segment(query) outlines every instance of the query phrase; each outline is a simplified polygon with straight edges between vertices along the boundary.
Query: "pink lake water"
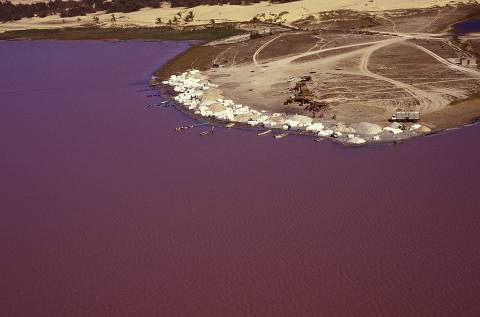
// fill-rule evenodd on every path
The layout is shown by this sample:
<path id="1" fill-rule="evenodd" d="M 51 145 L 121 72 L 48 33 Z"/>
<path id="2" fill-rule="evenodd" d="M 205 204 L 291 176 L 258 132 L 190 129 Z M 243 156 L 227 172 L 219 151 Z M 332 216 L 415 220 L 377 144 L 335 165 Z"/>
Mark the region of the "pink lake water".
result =
<path id="1" fill-rule="evenodd" d="M 315 143 L 308 137 L 289 137 L 276 142 L 270 137 L 259 138 L 251 131 L 217 129 L 213 136 L 199 137 L 200 128 L 176 134 L 176 126 L 193 123 L 188 117 L 174 109 L 146 109 L 146 104 L 160 101 L 141 92 L 154 70 L 190 45 L 185 42 L 88 42 L 35 41 L 31 42 L 0 42 L 0 316 L 220 316 L 392 316 L 480 316 L 480 126 L 476 125 L 394 146 L 348 148 L 328 143 Z"/>

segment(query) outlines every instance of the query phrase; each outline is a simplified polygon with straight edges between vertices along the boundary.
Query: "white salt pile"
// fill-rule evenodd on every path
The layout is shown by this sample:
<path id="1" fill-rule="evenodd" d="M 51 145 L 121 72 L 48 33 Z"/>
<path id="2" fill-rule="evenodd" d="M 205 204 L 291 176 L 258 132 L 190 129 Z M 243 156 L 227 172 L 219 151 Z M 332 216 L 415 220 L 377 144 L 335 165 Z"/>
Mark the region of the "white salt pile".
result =
<path id="1" fill-rule="evenodd" d="M 353 126 L 358 134 L 367 135 L 376 135 L 381 133 L 382 131 L 382 127 L 376 124 L 374 124 L 367 122 L 360 122 L 362 123 L 354 124 Z"/>
<path id="2" fill-rule="evenodd" d="M 270 113 L 264 110 L 258 111 L 247 106 L 235 103 L 233 100 L 227 99 L 222 96 L 218 86 L 212 83 L 197 70 L 191 70 L 178 75 L 173 75 L 167 80 L 162 83 L 171 86 L 178 95 L 174 97 L 176 101 L 183 105 L 196 114 L 205 117 L 212 117 L 221 120 L 242 123 L 252 126 L 261 126 L 269 128 L 274 128 L 286 130 L 294 130 L 310 132 L 322 137 L 330 137 L 339 138 L 353 144 L 360 144 L 365 143 L 365 140 L 353 134 L 357 130 L 340 122 L 332 129 L 326 129 L 323 123 L 316 122 L 310 117 L 298 114 L 290 115 L 279 113 Z M 382 132 L 381 127 L 368 123 L 361 123 L 357 128 L 361 134 L 374 134 Z M 342 137 L 343 133 L 348 134 L 347 137 Z"/>
<path id="3" fill-rule="evenodd" d="M 399 134 L 403 132 L 403 130 L 396 128 L 388 127 L 383 128 L 384 131 L 389 132 L 395 134 Z"/>

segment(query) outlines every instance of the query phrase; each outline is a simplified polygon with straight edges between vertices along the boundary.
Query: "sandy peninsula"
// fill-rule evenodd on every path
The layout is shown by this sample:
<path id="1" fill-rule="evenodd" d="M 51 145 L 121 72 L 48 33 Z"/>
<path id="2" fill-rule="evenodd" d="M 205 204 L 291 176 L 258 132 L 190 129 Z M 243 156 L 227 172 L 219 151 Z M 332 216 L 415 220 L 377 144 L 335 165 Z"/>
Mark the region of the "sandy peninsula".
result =
<path id="1" fill-rule="evenodd" d="M 448 29 L 451 25 L 478 13 L 478 4 L 461 4 L 423 8 L 393 9 L 392 1 L 376 1 L 378 10 L 341 10 L 312 13 L 307 17 L 288 22 L 285 27 L 246 23 L 241 26 L 250 31 L 250 35 L 207 44 L 195 49 L 173 61 L 158 74 L 165 84 L 170 85 L 178 94 L 175 99 L 197 115 L 267 129 L 275 129 L 315 135 L 324 138 L 335 137 L 339 142 L 356 144 L 398 141 L 472 122 L 480 116 L 480 108 L 476 106 L 480 75 L 477 64 L 476 35 L 457 36 Z M 389 122 L 398 111 L 415 112 L 421 116 L 418 122 Z"/>

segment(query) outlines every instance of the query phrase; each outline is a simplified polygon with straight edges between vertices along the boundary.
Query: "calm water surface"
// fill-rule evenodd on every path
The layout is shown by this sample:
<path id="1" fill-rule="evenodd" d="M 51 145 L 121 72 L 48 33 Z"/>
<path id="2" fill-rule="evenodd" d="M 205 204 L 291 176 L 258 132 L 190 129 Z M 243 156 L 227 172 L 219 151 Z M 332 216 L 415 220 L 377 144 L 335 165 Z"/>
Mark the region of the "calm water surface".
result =
<path id="1" fill-rule="evenodd" d="M 454 31 L 459 35 L 463 35 L 474 32 L 480 32 L 480 18 L 473 18 L 468 20 L 467 20 L 454 25 Z"/>
<path id="2" fill-rule="evenodd" d="M 199 138 L 198 130 L 176 133 L 174 127 L 193 122 L 175 109 L 146 110 L 145 105 L 153 101 L 142 92 L 153 70 L 189 46 L 186 42 L 0 42 L 0 316 L 222 316 L 392 316 L 480 316 L 480 125 L 413 141 L 404 145 L 350 149 L 326 143 L 319 145 L 304 137 L 291 137 L 274 142 L 271 137 L 257 138 L 254 132 L 218 129 L 213 136 Z"/>

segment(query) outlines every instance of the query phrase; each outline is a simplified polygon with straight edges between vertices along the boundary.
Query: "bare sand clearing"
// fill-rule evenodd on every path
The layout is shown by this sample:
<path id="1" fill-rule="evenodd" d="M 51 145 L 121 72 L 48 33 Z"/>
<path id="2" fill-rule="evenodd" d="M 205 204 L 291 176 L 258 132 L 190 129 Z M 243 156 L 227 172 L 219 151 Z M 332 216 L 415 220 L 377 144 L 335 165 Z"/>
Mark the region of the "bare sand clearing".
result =
<path id="1" fill-rule="evenodd" d="M 191 8 L 171 8 L 167 6 L 160 8 L 147 8 L 136 12 L 126 13 L 118 13 L 115 25 L 119 27 L 138 26 L 150 27 L 156 25 L 157 18 L 161 18 L 165 23 L 179 12 L 193 11 L 195 15 L 194 21 L 188 25 L 199 25 L 206 24 L 213 20 L 217 22 L 237 22 L 248 21 L 258 15 L 264 14 L 267 18 L 271 15 L 277 15 L 283 12 L 282 21 L 289 23 L 303 19 L 313 14 L 326 11 L 348 9 L 362 11 L 381 11 L 414 8 L 426 8 L 434 6 L 442 6 L 454 3 L 469 3 L 465 1 L 433 0 L 407 0 L 403 1 L 391 0 L 375 0 L 371 1 L 345 0 L 330 1 L 308 0 L 303 0 L 288 3 L 274 4 L 263 2 L 257 4 L 242 6 L 236 5 L 208 6 L 204 5 Z M 111 15 L 103 13 L 96 13 L 78 18 L 62 18 L 57 15 L 50 16 L 43 18 L 32 18 L 0 24 L 0 31 L 36 28 L 57 28 L 63 26 L 75 27 L 91 23 L 93 16 L 98 16 L 103 26 L 112 26 Z M 30 2 L 19 0 L 12 2 Z"/>
<path id="2" fill-rule="evenodd" d="M 185 56 L 169 64 L 170 75 L 191 68 L 200 70 L 213 84 L 218 86 L 216 97 L 206 96 L 199 105 L 189 104 L 188 92 L 178 100 L 203 116 L 210 116 L 207 107 L 210 100 L 224 102 L 227 109 L 231 99 L 235 104 L 233 111 L 233 121 L 247 121 L 252 125 L 258 124 L 257 111 L 261 111 L 266 121 L 261 123 L 268 127 L 273 126 L 269 116 L 277 120 L 281 114 L 287 121 L 292 116 L 301 115 L 325 129 L 354 135 L 357 126 L 374 126 L 387 131 L 373 138 L 360 132 L 360 137 L 370 137 L 374 141 L 389 140 L 388 133 L 401 134 L 403 139 L 414 135 L 390 129 L 399 127 L 387 122 L 397 110 L 418 111 L 421 115 L 420 125 L 400 125 L 405 130 L 414 129 L 424 133 L 449 127 L 478 118 L 480 109 L 462 101 L 479 93 L 480 73 L 476 65 L 459 65 L 451 61 L 466 57 L 475 60 L 463 39 L 452 39 L 449 33 L 434 33 L 452 23 L 470 15 L 475 6 L 449 6 L 422 10 L 402 10 L 378 14 L 346 13 L 340 18 L 302 21 L 302 30 L 288 31 L 246 41 L 213 46 L 207 54 L 210 58 L 200 58 L 195 50 L 189 58 Z M 236 109 L 243 113 L 243 108 L 237 105 L 252 107 L 248 118 L 235 114 Z M 189 90 L 189 77 L 177 83 L 173 80 L 169 84 L 188 87 L 178 91 Z M 302 107 L 309 104 L 316 104 L 321 116 L 312 118 L 312 107 Z M 371 20 L 369 29 L 362 27 L 363 17 L 368 15 Z M 218 115 L 224 120 L 224 111 L 223 107 Z M 449 111 L 455 111 L 455 117 L 449 117 Z M 349 27 L 337 27 L 343 22 Z"/>
<path id="3" fill-rule="evenodd" d="M 359 120 L 366 120 L 385 124 L 386 120 L 401 104 L 401 100 L 410 101 L 411 104 L 418 104 L 413 108 L 425 114 L 441 110 L 453 100 L 460 99 L 470 94 L 468 85 L 462 85 L 470 79 L 477 81 L 480 75 L 476 70 L 464 68 L 451 64 L 433 52 L 402 37 L 385 38 L 381 39 L 373 39 L 369 42 L 353 44 L 309 51 L 280 58 L 258 61 L 269 46 L 262 45 L 253 56 L 252 63 L 244 63 L 206 72 L 213 81 L 221 86 L 229 97 L 241 103 L 252 105 L 256 109 L 279 111 L 283 109 L 283 103 L 291 93 L 289 78 L 299 78 L 310 73 L 316 90 L 332 102 L 338 104 L 335 108 L 338 117 L 345 122 L 352 123 Z M 405 64 L 406 68 L 387 72 L 394 62 L 402 63 L 401 54 L 411 56 L 416 54 L 417 58 L 415 63 Z M 435 76 L 435 72 L 441 72 L 451 80 L 448 84 L 450 89 L 442 89 L 443 82 Z M 302 58 L 313 56 L 332 50 L 333 55 L 297 62 Z M 425 68 L 426 73 L 412 73 L 416 63 Z M 352 108 L 359 105 L 363 110 L 352 116 Z M 281 37 L 276 37 L 264 44 L 270 44 Z M 384 58 L 391 58 L 390 64 Z M 374 111 L 372 107 L 384 110 Z M 392 56 L 398 51 L 400 56 Z M 462 84 L 456 83 L 455 80 L 460 80 Z M 290 111 L 301 111 L 296 108 Z"/>

